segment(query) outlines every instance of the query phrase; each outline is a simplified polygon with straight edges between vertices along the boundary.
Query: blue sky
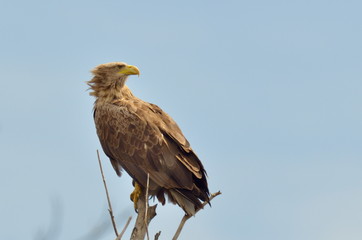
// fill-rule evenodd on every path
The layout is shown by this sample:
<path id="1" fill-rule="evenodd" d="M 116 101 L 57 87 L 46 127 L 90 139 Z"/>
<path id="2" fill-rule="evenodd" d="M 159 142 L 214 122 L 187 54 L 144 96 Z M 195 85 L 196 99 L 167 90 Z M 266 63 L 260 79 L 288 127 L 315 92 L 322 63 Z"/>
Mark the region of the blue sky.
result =
<path id="1" fill-rule="evenodd" d="M 0 239 L 40 239 L 54 223 L 59 233 L 45 239 L 81 239 L 103 222 L 109 227 L 99 239 L 114 239 L 108 217 L 106 201 L 96 157 L 96 149 L 100 149 L 92 117 L 93 98 L 89 96 L 85 82 L 91 78 L 90 69 L 101 63 L 121 61 L 138 66 L 141 71 L 141 78 L 131 77 L 127 83 L 136 96 L 160 106 L 176 120 L 208 170 L 210 191 L 220 190 L 224 193 L 213 201 L 212 208 L 208 207 L 187 223 L 179 239 L 318 240 L 361 239 L 362 205 L 362 111 L 362 18 L 360 1 L 178 1 L 2 1 L 0 8 L 0 50 L 1 54 L 0 135 L 1 164 L 0 173 L 1 202 L 0 207 Z M 131 190 L 131 179 L 125 174 L 119 179 L 102 152 L 103 165 L 120 229 L 129 216 L 134 214 L 129 197 Z M 177 206 L 169 205 L 158 208 L 158 215 L 150 227 L 151 234 L 161 230 L 161 239 L 171 239 L 183 214 Z"/>

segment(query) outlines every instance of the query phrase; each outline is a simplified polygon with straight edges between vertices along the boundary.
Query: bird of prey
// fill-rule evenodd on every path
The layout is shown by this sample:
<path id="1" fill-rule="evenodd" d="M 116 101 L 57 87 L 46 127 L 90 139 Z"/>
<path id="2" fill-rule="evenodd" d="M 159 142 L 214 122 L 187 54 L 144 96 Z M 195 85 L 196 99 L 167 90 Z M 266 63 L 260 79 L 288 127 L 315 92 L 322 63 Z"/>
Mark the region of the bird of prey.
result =
<path id="1" fill-rule="evenodd" d="M 109 158 L 116 173 L 120 176 L 123 168 L 133 179 L 135 188 L 131 195 L 136 211 L 138 198 L 147 185 L 147 178 L 149 182 L 149 195 L 155 197 L 164 205 L 166 195 L 170 202 L 177 204 L 184 210 L 187 215 L 194 215 L 197 210 L 202 207 L 202 203 L 209 200 L 209 192 L 205 169 L 178 126 L 171 117 L 155 104 L 146 102 L 134 96 L 125 83 L 129 75 L 139 75 L 140 73 L 137 67 L 121 62 L 114 62 L 99 65 L 92 70 L 93 78 L 87 82 L 91 90 L 90 94 L 96 98 L 94 106 L 94 119 L 98 136 L 104 152 Z"/>

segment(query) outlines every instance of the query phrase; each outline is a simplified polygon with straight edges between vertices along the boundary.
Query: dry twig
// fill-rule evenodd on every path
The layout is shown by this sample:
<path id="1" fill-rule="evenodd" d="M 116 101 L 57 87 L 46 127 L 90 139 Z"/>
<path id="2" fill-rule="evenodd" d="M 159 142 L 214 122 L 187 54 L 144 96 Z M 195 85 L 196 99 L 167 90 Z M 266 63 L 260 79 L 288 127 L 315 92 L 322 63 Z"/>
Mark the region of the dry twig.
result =
<path id="1" fill-rule="evenodd" d="M 122 231 L 118 236 L 116 239 L 117 240 L 121 240 L 121 239 L 127 228 L 132 218 L 131 216 L 130 216 L 127 221 Z"/>
<path id="2" fill-rule="evenodd" d="M 148 214 L 148 206 L 149 208 L 148 200 L 149 184 L 149 173 L 147 173 L 147 181 L 146 190 L 145 201 L 146 199 L 145 204 L 145 217 L 144 222 L 146 226 L 146 230 L 147 240 L 149 240 L 148 224 L 147 220 Z"/>
<path id="3" fill-rule="evenodd" d="M 183 227 L 186 222 L 191 216 L 192 215 L 189 215 L 185 214 L 182 219 L 178 228 L 173 238 L 171 239 L 173 240 L 177 240 L 177 239 L 179 236 Z M 219 191 L 215 193 L 210 196 L 209 200 L 204 202 L 202 205 L 202 207 L 197 210 L 195 214 L 211 201 L 213 198 L 221 194 L 221 192 Z"/>
<path id="4" fill-rule="evenodd" d="M 154 240 L 158 240 L 159 236 L 161 235 L 161 231 L 159 231 L 159 232 L 155 234 L 155 236 Z"/>
<path id="5" fill-rule="evenodd" d="M 111 219 L 112 223 L 116 236 L 117 238 L 119 234 L 118 233 L 114 217 L 112 208 L 110 199 L 108 190 L 105 179 L 101 162 L 100 157 L 98 149 L 97 152 L 98 160 L 102 177 L 106 193 L 109 209 L 108 209 Z"/>

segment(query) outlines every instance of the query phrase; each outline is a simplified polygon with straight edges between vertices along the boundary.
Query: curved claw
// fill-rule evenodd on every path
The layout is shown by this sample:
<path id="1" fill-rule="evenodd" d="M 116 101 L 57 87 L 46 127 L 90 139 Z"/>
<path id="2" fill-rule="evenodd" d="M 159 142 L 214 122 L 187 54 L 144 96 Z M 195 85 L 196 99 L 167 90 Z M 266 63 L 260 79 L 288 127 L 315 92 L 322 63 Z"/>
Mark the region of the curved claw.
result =
<path id="1" fill-rule="evenodd" d="M 134 187 L 135 187 L 133 192 L 130 194 L 130 198 L 132 202 L 133 200 L 135 212 L 138 213 L 138 208 L 137 206 L 138 200 L 142 192 L 142 190 L 141 185 L 140 185 L 136 182 L 135 181 Z"/>

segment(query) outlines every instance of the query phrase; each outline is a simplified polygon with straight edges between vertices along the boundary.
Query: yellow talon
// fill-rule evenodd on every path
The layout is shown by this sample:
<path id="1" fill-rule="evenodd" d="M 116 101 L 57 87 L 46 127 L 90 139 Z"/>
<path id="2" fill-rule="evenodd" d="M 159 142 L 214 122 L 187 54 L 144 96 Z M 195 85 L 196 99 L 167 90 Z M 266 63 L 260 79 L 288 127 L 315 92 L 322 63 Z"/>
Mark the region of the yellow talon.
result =
<path id="1" fill-rule="evenodd" d="M 134 190 L 130 195 L 131 202 L 132 200 L 134 204 L 134 208 L 137 213 L 138 211 L 136 210 L 138 210 L 137 206 L 138 200 L 142 192 L 142 188 L 141 185 L 139 185 L 135 180 Z"/>

